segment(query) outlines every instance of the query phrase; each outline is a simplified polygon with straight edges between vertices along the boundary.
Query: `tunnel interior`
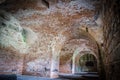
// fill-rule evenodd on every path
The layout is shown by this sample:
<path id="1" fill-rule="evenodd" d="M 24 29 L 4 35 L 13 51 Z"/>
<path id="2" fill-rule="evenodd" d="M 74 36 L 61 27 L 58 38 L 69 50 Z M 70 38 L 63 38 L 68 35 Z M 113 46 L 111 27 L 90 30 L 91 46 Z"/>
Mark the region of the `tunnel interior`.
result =
<path id="1" fill-rule="evenodd" d="M 97 61 L 95 57 L 94 56 L 94 55 L 87 53 L 89 54 L 86 54 L 80 57 L 78 62 L 77 65 L 78 68 L 76 69 L 77 71 L 75 72 L 97 72 Z"/>
<path id="2" fill-rule="evenodd" d="M 34 80 L 34 77 L 37 77 L 42 80 L 43 78 L 47 79 L 55 78 L 55 79 L 59 78 L 62 79 L 66 78 L 72 80 L 78 79 L 82 80 L 84 78 L 87 80 L 119 80 L 120 78 L 120 38 L 120 15 L 119 13 L 120 9 L 119 4 L 120 6 L 120 0 L 0 0 L 0 79 L 4 80 L 3 77 L 8 79 L 9 75 L 14 77 L 18 77 L 24 80 L 23 78 L 30 78 Z"/>

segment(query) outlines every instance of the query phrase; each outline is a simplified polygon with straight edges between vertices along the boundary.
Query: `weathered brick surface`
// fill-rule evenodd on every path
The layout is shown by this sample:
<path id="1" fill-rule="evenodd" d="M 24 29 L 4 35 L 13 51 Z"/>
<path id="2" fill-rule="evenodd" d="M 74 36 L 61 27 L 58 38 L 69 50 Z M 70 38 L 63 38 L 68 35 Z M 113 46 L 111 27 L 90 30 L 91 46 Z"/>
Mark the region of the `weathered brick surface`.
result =
<path id="1" fill-rule="evenodd" d="M 19 54 L 16 54 L 19 52 L 15 52 L 8 49 L 1 49 L 0 47 L 0 74 L 22 74 L 23 65 L 22 67 L 23 63 L 23 55 Z"/>
<path id="2" fill-rule="evenodd" d="M 42 0 L 6 0 L 6 2 L 1 4 L 0 5 L 0 9 L 2 9 L 7 11 L 10 13 L 12 13 L 15 18 L 18 19 L 22 28 L 26 28 L 30 29 L 36 33 L 38 38 L 37 39 L 35 42 L 35 44 L 29 47 L 31 49 L 30 50 L 26 56 L 21 58 L 24 58 L 23 63 L 23 65 L 21 64 L 18 64 L 20 61 L 22 64 L 21 60 L 22 59 L 17 60 L 17 61 L 18 63 L 16 63 L 15 58 L 16 56 L 13 58 L 10 56 L 6 54 L 3 58 L 0 57 L 1 61 L 1 63 L 0 68 L 1 69 L 2 65 L 1 67 L 2 63 L 4 68 L 8 67 L 6 68 L 10 71 L 7 71 L 11 73 L 11 69 L 14 69 L 11 67 L 15 67 L 17 73 L 22 73 L 26 75 L 30 75 L 45 76 L 49 77 L 50 73 L 52 55 L 57 55 L 54 53 L 59 53 L 59 48 L 60 50 L 62 45 L 63 47 L 65 46 L 61 44 L 64 44 L 67 40 L 72 39 L 77 39 L 82 38 L 87 40 L 91 43 L 85 45 L 90 46 L 95 48 L 93 49 L 97 49 L 97 48 L 94 44 L 97 42 L 91 40 L 89 37 L 89 34 L 87 37 L 85 33 L 86 31 L 86 27 L 88 27 L 88 32 L 99 42 L 101 42 L 102 38 L 101 31 L 102 33 L 101 27 L 96 26 L 93 18 L 94 16 L 94 8 L 92 4 L 89 4 L 89 2 L 87 2 L 92 0 L 45 0 L 49 2 L 50 6 L 48 9 L 44 4 L 41 3 Z M 33 42 L 34 37 L 30 35 L 28 35 L 28 37 L 29 39 L 25 41 L 27 42 Z M 6 57 L 5 56 L 11 59 L 6 59 L 7 63 L 4 64 L 4 58 Z M 67 60 L 63 58 L 65 57 L 62 57 L 61 62 L 63 62 Z M 14 55 L 15 54 L 8 51 L 8 54 Z M 7 69 L 4 69 L 1 72 L 1 73 L 5 71 Z M 4 55 L 4 53 L 2 53 L 0 55 L 1 56 Z M 16 51 L 16 55 L 19 54 L 19 52 L 17 53 Z M 63 69 L 65 70 L 64 66 L 61 70 Z M 80 31 L 81 29 L 85 32 Z M 12 65 L 12 64 L 16 64 L 16 65 Z M 96 54 L 97 52 L 97 50 L 96 50 Z M 67 71 L 68 70 L 64 71 L 67 72 Z M 23 50 L 22 48 L 21 51 Z"/>
<path id="3" fill-rule="evenodd" d="M 104 41 L 105 53 L 106 59 L 105 57 L 106 62 L 105 60 L 106 72 L 107 80 L 120 80 L 120 76 L 119 78 L 120 74 L 120 16 L 119 11 L 120 9 L 119 4 L 120 6 L 120 1 L 118 0 L 104 0 L 102 1 L 103 7 L 102 6 L 103 10 L 103 13 L 102 11 L 103 16 L 103 20 L 104 24 L 103 28 L 104 32 Z"/>

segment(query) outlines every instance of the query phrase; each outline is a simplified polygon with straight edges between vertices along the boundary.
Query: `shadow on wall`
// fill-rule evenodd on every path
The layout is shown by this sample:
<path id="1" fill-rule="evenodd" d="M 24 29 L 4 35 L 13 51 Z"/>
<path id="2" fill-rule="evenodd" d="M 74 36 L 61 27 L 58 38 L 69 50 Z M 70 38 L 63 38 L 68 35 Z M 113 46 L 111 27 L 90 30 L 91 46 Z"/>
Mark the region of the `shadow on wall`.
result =
<path id="1" fill-rule="evenodd" d="M 17 80 L 17 76 L 15 75 L 0 75 L 0 80 Z"/>

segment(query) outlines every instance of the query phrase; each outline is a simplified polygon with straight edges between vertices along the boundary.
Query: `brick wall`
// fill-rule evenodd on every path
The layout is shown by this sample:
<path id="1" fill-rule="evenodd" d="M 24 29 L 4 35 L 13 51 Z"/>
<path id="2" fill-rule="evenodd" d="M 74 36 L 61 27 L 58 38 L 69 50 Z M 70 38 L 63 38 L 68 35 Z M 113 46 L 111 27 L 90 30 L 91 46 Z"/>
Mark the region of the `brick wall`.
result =
<path id="1" fill-rule="evenodd" d="M 118 0 L 105 0 L 101 3 L 103 4 L 102 9 L 103 20 L 104 24 L 103 28 L 104 34 L 104 41 L 105 57 L 105 64 L 106 76 L 107 80 L 120 80 L 120 13 L 119 15 L 120 7 L 120 1 Z"/>
<path id="2" fill-rule="evenodd" d="M 23 55 L 21 54 L 17 54 L 18 52 L 13 51 L 9 49 L 5 49 L 1 48 L 3 49 L 0 48 L 0 74 L 22 74 L 23 64 Z"/>

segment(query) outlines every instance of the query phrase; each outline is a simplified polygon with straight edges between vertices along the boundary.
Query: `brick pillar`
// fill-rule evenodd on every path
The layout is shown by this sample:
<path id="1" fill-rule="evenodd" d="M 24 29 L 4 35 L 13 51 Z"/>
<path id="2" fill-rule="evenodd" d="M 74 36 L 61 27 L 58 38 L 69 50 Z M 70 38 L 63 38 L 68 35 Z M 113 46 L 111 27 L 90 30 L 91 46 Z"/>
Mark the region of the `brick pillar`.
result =
<path id="1" fill-rule="evenodd" d="M 51 72 L 50 77 L 53 78 L 58 78 L 59 68 L 59 55 L 53 55 L 51 65 Z"/>
<path id="2" fill-rule="evenodd" d="M 75 72 L 75 57 L 73 57 L 72 64 L 72 74 L 76 73 Z"/>

